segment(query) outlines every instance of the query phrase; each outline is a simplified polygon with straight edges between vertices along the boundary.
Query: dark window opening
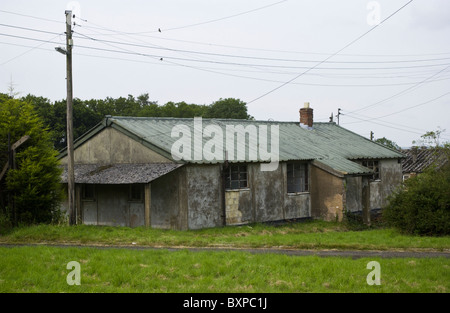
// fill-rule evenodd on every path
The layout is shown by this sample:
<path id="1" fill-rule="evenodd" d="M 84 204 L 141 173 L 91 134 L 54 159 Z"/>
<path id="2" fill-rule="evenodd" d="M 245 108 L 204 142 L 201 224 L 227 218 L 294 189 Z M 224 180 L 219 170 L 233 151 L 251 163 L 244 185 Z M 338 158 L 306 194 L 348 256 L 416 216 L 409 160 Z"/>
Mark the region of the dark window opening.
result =
<path id="1" fill-rule="evenodd" d="M 142 201 L 143 199 L 143 193 L 144 193 L 143 189 L 143 185 L 139 184 L 131 184 L 129 190 L 129 200 L 132 201 Z"/>
<path id="2" fill-rule="evenodd" d="M 372 180 L 379 180 L 381 179 L 380 175 L 379 166 L 379 162 L 376 160 L 362 160 L 361 163 L 361 165 L 370 169 L 373 170 Z"/>
<path id="3" fill-rule="evenodd" d="M 247 165 L 229 165 L 229 167 L 228 168 L 224 170 L 225 178 L 225 188 L 228 189 L 237 189 L 248 188 L 248 180 Z"/>
<path id="4" fill-rule="evenodd" d="M 287 193 L 307 192 L 309 190 L 308 173 L 308 168 L 306 164 L 300 163 L 287 163 Z"/>
<path id="5" fill-rule="evenodd" d="M 82 187 L 82 199 L 85 200 L 94 200 L 95 196 L 95 185 L 89 184 L 84 184 Z"/>

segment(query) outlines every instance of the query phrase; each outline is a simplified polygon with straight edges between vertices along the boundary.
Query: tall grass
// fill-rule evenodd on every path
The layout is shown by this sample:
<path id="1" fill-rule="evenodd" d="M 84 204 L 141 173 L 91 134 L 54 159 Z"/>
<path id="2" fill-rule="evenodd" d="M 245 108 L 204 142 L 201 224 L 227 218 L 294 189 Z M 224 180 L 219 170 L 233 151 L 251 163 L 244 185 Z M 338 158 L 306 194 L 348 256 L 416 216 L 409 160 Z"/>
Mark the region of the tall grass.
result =
<path id="1" fill-rule="evenodd" d="M 136 228 L 80 225 L 76 226 L 62 226 L 40 225 L 15 229 L 7 234 L 0 237 L 0 243 L 56 243 L 79 244 L 116 245 L 129 245 L 167 247 L 171 246 L 210 247 L 266 248 L 270 247 L 300 249 L 363 249 L 368 250 L 405 249 L 428 249 L 445 250 L 450 248 L 450 237 L 425 237 L 404 235 L 391 228 L 356 231 L 350 231 L 341 223 L 317 221 L 309 221 L 279 226 L 272 226 L 260 224 L 184 231 L 165 230 L 140 227 Z"/>

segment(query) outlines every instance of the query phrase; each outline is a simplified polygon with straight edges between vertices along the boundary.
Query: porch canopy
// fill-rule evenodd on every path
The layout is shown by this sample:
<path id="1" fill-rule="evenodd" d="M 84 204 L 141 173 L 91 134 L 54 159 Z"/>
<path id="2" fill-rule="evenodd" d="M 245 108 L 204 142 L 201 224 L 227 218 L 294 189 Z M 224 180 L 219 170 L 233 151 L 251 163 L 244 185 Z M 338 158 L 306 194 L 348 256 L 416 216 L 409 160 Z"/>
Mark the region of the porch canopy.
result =
<path id="1" fill-rule="evenodd" d="M 167 163 L 147 163 L 145 164 L 110 164 L 106 165 L 92 164 L 78 164 L 74 166 L 75 183 L 80 184 L 129 184 L 148 183 L 184 165 L 183 164 Z M 64 166 L 62 176 L 61 174 L 62 183 L 67 183 L 67 166 Z"/>

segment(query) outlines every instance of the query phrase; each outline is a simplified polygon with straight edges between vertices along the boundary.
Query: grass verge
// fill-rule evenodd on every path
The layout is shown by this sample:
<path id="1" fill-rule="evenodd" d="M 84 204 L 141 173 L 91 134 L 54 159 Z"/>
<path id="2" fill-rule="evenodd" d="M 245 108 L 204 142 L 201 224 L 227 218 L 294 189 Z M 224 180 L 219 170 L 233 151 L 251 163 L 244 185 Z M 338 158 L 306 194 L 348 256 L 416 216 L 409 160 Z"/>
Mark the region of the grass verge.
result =
<path id="1" fill-rule="evenodd" d="M 242 252 L 192 252 L 188 251 L 107 249 L 81 248 L 64 248 L 42 246 L 38 247 L 16 247 L 12 248 L 0 247 L 0 293 L 19 292 L 106 292 L 195 293 L 200 292 L 217 293 L 230 292 L 249 293 L 253 292 L 272 293 L 317 292 L 431 292 L 448 292 L 450 287 L 449 272 L 450 260 L 442 258 L 422 259 L 393 259 L 365 258 L 354 260 L 350 258 L 327 257 L 323 258 L 314 256 L 300 257 L 272 254 L 253 254 Z M 368 262 L 374 260 L 380 262 L 381 276 L 381 285 L 367 285 L 366 278 L 371 270 L 366 268 Z M 80 265 L 81 285 L 68 285 L 66 279 L 71 270 L 66 267 L 69 261 L 77 261 Z"/>
<path id="2" fill-rule="evenodd" d="M 317 221 L 307 221 L 279 226 L 260 225 L 260 224 L 184 231 L 164 230 L 141 227 L 137 228 L 81 225 L 75 226 L 63 226 L 41 225 L 17 228 L 0 237 L 0 243 L 54 243 L 77 244 L 118 245 L 129 245 L 133 243 L 138 246 L 169 247 L 223 247 L 246 248 L 272 248 L 297 249 L 329 249 L 352 250 L 388 250 L 392 249 L 413 250 L 435 250 L 442 251 L 450 249 L 450 237 L 426 237 L 403 235 L 393 229 L 375 229 L 359 231 L 349 231 L 343 223 Z"/>

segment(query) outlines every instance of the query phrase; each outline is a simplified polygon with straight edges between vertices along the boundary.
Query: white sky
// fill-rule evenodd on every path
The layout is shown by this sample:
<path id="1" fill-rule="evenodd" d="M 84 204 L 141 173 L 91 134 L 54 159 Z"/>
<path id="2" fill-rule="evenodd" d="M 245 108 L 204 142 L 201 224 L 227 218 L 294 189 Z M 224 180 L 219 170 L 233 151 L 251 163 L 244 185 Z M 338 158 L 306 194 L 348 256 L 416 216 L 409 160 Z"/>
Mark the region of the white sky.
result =
<path id="1" fill-rule="evenodd" d="M 373 131 L 375 138 L 387 137 L 403 147 L 411 146 L 411 142 L 429 130 L 446 129 L 441 138 L 450 142 L 450 0 L 415 0 L 371 31 L 370 21 L 384 20 L 410 0 L 345 0 L 341 1 L 329 0 L 192 0 L 112 1 L 0 0 L 0 92 L 7 93 L 12 80 L 20 97 L 29 93 L 55 101 L 66 98 L 65 57 L 54 50 L 56 46 L 65 47 L 65 9 L 72 8 L 75 13 L 73 71 L 74 97 L 86 100 L 149 93 L 151 100 L 164 104 L 169 101 L 202 104 L 209 104 L 221 98 L 238 98 L 248 103 L 249 114 L 260 120 L 297 121 L 303 102 L 309 102 L 314 111 L 314 121 L 325 121 L 341 107 L 340 125 L 366 137 Z M 367 7 L 372 2 L 376 7 Z"/>

